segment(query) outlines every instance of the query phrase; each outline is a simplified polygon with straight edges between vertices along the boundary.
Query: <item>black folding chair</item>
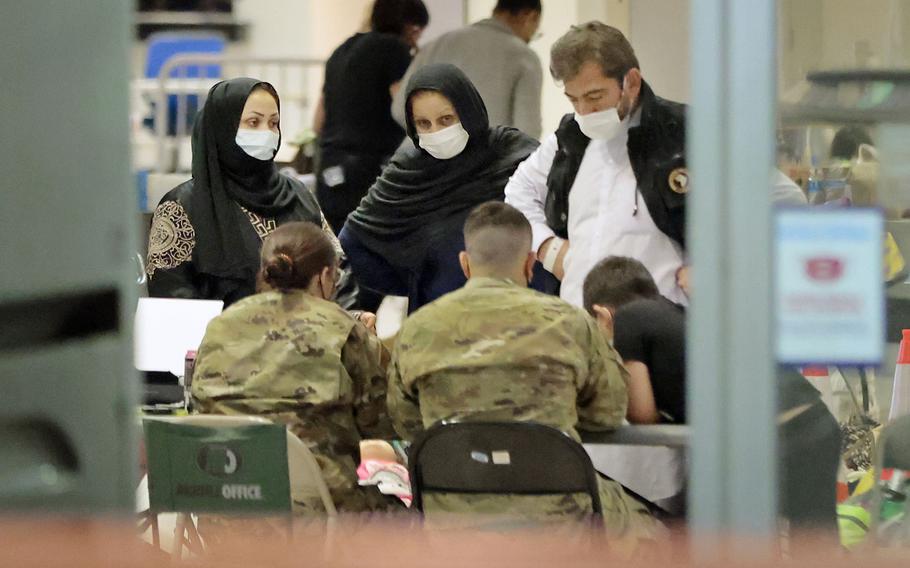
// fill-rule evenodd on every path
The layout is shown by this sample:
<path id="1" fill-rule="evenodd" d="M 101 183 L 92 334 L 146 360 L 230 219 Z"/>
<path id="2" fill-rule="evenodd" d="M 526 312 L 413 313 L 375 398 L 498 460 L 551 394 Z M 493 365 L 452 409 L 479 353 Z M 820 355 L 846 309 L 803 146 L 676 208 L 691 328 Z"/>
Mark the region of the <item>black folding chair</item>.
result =
<path id="1" fill-rule="evenodd" d="M 432 426 L 417 439 L 409 450 L 409 469 L 414 508 L 423 512 L 423 494 L 427 492 L 454 493 L 538 495 L 586 493 L 590 498 L 594 515 L 602 517 L 602 509 L 596 472 L 586 452 L 578 442 L 560 430 L 534 422 L 474 422 L 442 421 Z"/>

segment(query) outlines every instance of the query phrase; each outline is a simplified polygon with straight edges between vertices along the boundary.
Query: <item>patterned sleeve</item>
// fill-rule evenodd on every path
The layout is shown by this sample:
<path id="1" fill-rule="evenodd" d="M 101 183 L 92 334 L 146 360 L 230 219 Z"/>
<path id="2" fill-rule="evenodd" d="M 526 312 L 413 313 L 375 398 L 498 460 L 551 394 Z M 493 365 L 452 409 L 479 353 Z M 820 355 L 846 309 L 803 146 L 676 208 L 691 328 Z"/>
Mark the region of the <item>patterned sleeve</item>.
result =
<path id="1" fill-rule="evenodd" d="M 191 259 L 195 244 L 195 231 L 184 208 L 177 201 L 167 201 L 158 205 L 154 213 L 150 230 L 146 270 L 149 277 L 148 285 L 149 295 L 159 297 L 170 297 L 193 298 L 199 296 L 193 283 L 195 274 Z"/>
<path id="2" fill-rule="evenodd" d="M 583 313 L 585 321 L 584 337 L 579 338 L 579 344 L 588 346 L 588 376 L 582 381 L 577 400 L 579 428 L 583 430 L 595 431 L 612 429 L 620 426 L 626 415 L 628 400 L 627 383 L 629 379 L 628 371 L 624 367 L 618 354 L 606 340 L 594 320 Z"/>
<path id="3" fill-rule="evenodd" d="M 388 389 L 388 406 L 395 429 L 402 439 L 412 441 L 424 428 L 418 398 L 405 387 L 398 363 L 400 355 L 401 335 L 399 335 L 389 368 Z"/>
<path id="4" fill-rule="evenodd" d="M 343 364 L 354 383 L 355 398 L 354 402 L 355 418 L 359 431 L 365 436 L 386 439 L 391 439 L 395 437 L 386 404 L 386 393 L 387 389 L 386 370 L 388 363 L 388 352 L 377 337 L 373 336 L 362 324 L 357 323 L 351 331 L 347 341 L 343 347 L 341 356 Z"/>

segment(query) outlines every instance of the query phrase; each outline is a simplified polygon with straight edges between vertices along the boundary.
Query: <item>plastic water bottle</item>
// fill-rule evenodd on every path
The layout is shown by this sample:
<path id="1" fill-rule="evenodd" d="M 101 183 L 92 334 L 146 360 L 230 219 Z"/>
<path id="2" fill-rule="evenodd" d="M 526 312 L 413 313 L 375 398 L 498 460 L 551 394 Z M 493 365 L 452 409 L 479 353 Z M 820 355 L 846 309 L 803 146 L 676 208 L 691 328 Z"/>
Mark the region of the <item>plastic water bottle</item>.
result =
<path id="1" fill-rule="evenodd" d="M 822 191 L 821 182 L 819 178 L 819 173 L 817 168 L 813 166 L 810 168 L 807 183 L 807 197 L 809 204 L 816 205 L 825 203 L 825 197 Z"/>

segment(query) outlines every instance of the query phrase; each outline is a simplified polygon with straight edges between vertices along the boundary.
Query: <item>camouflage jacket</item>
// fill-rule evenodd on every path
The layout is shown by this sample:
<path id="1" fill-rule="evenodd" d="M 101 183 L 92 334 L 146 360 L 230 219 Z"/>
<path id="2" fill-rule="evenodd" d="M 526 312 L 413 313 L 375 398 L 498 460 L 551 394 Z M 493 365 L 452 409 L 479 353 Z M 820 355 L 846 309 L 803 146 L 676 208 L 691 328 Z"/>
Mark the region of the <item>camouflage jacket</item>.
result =
<path id="1" fill-rule="evenodd" d="M 394 435 L 385 405 L 388 353 L 375 336 L 337 305 L 300 291 L 284 293 L 274 291 L 257 294 L 239 301 L 210 322 L 198 353 L 191 392 L 196 408 L 202 413 L 258 415 L 285 424 L 309 446 L 319 463 L 337 507 L 344 510 L 368 510 L 385 507 L 386 500 L 372 486 L 362 489 L 357 486 L 356 470 L 361 436 L 390 438 Z M 316 504 L 296 503 L 305 509 Z"/>
<path id="2" fill-rule="evenodd" d="M 601 431 L 620 425 L 627 409 L 626 371 L 616 353 L 587 314 L 556 297 L 545 295 L 504 280 L 474 277 L 463 287 L 414 312 L 404 323 L 396 344 L 389 380 L 389 407 L 397 431 L 408 440 L 442 418 L 534 421 L 556 427 L 578 439 L 576 428 Z"/>
<path id="3" fill-rule="evenodd" d="M 587 314 L 557 297 L 542 294 L 506 280 L 473 277 L 462 289 L 450 293 L 419 309 L 404 322 L 398 338 L 389 371 L 389 409 L 397 431 L 406 439 L 412 439 L 425 428 L 442 419 L 534 421 L 556 427 L 579 439 L 576 428 L 605 431 L 621 424 L 627 408 L 626 371 L 616 353 Z M 578 518 L 582 511 L 590 510 L 590 501 L 581 495 L 545 496 L 432 494 L 424 497 L 426 514 L 476 512 L 539 518 Z M 642 506 L 628 497 L 617 483 L 602 479 L 600 492 L 606 528 L 621 533 L 641 533 L 641 518 L 646 516 Z"/>

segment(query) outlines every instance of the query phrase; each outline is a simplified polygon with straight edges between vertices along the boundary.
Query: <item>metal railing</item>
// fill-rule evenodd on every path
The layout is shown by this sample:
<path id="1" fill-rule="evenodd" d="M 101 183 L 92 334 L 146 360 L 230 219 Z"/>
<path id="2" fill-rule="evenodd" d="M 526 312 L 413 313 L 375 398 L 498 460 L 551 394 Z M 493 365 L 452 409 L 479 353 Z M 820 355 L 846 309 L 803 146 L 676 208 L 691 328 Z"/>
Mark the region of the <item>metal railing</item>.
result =
<path id="1" fill-rule="evenodd" d="M 157 78 L 144 89 L 154 96 L 155 110 L 154 128 L 157 148 L 157 172 L 163 173 L 175 170 L 174 151 L 187 141 L 191 133 L 192 118 L 189 114 L 201 108 L 212 85 L 225 78 L 249 76 L 271 83 L 280 94 L 282 130 L 285 142 L 303 131 L 312 119 L 321 85 L 324 60 L 307 58 L 275 58 L 234 56 L 222 54 L 184 54 L 171 57 L 162 67 Z M 171 116 L 170 102 L 176 100 L 176 112 Z"/>

